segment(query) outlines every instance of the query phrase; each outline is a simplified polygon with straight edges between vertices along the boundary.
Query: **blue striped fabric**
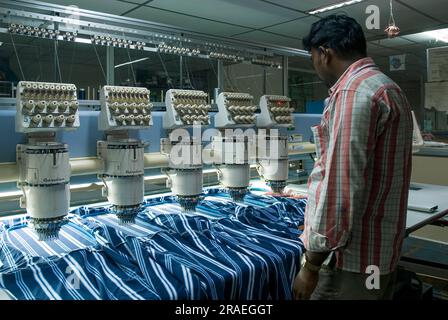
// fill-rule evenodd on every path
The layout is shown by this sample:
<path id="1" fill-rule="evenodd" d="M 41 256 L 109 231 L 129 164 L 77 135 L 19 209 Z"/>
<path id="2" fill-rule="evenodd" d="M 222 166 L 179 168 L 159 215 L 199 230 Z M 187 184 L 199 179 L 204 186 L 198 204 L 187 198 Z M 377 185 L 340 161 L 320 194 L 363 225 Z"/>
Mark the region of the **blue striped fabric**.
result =
<path id="1" fill-rule="evenodd" d="M 59 239 L 51 242 L 38 242 L 33 232 L 26 227 L 26 218 L 0 223 L 0 288 L 6 289 L 17 299 L 248 299 L 292 299 L 292 283 L 297 270 L 303 248 L 299 238 L 306 201 L 251 195 L 246 196 L 246 204 L 236 204 L 220 189 L 205 190 L 205 198 L 197 208 L 197 212 L 190 214 L 181 213 L 175 198 L 171 196 L 148 198 L 134 225 L 121 225 L 107 207 L 80 207 L 69 216 L 69 223 L 63 226 Z"/>
<path id="2" fill-rule="evenodd" d="M 71 217 L 69 224 L 63 226 L 58 240 L 50 242 L 38 242 L 32 231 L 27 228 L 25 224 L 10 226 L 0 234 L 0 261 L 4 262 L 0 270 L 0 287 L 7 289 L 15 299 L 157 299 L 161 298 L 150 285 L 142 278 L 134 264 L 126 257 L 121 255 L 105 246 L 101 246 L 96 240 L 94 233 L 84 227 L 80 220 L 76 217 Z"/>

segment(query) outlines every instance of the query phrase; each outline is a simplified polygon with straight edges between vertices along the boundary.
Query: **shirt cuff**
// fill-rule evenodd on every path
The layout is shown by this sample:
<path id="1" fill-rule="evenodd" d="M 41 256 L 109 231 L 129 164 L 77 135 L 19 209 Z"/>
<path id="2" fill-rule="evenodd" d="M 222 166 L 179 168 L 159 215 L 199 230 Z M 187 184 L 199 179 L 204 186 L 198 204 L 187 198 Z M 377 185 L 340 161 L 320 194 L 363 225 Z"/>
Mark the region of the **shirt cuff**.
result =
<path id="1" fill-rule="evenodd" d="M 329 238 L 319 233 L 314 231 L 310 228 L 305 231 L 304 244 L 306 250 L 311 252 L 322 253 L 336 250 L 346 245 L 349 237 L 347 232 L 343 232 L 343 234 L 338 239 L 337 243 L 331 243 Z"/>

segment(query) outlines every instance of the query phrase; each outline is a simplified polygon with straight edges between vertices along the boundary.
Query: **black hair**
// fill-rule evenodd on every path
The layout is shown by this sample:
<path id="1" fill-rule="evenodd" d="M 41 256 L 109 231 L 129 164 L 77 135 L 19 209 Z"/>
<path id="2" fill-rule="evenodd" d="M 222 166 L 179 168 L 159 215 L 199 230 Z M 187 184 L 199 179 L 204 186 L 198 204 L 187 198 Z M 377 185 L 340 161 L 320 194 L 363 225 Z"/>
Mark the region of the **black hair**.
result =
<path id="1" fill-rule="evenodd" d="M 311 51 L 311 47 L 316 49 L 322 46 L 335 50 L 336 54 L 342 58 L 354 58 L 360 56 L 364 57 L 367 56 L 367 48 L 366 39 L 361 25 L 354 19 L 345 15 L 330 15 L 312 24 L 310 32 L 303 40 L 304 50 Z"/>

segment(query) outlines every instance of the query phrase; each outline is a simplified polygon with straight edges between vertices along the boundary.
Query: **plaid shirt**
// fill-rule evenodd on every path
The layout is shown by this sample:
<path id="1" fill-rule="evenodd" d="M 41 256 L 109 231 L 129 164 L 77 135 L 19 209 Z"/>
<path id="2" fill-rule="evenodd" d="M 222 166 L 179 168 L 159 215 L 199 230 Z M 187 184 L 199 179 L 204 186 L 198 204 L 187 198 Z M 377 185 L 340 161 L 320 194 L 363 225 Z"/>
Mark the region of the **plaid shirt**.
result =
<path id="1" fill-rule="evenodd" d="M 338 269 L 365 274 L 367 266 L 374 265 L 379 267 L 381 274 L 388 274 L 396 268 L 399 258 L 404 237 L 411 166 L 413 125 L 410 106 L 402 90 L 389 78 L 380 71 L 371 58 L 364 58 L 351 65 L 330 90 L 330 95 L 320 125 L 312 128 L 315 140 L 318 159 L 308 181 L 308 202 L 305 215 L 305 229 L 303 238 L 306 249 L 313 252 L 335 251 Z"/>

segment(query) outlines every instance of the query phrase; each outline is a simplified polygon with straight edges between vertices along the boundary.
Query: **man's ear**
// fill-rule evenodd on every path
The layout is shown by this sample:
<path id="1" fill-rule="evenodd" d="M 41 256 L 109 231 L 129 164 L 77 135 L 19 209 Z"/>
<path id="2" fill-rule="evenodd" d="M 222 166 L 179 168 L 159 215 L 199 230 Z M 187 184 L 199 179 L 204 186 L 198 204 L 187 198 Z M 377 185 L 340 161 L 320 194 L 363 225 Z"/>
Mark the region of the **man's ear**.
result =
<path id="1" fill-rule="evenodd" d="M 330 63 L 332 59 L 333 54 L 333 50 L 330 48 L 326 48 L 322 46 L 320 47 L 319 48 L 320 54 L 322 58 L 322 63 L 326 65 L 330 64 Z"/>

